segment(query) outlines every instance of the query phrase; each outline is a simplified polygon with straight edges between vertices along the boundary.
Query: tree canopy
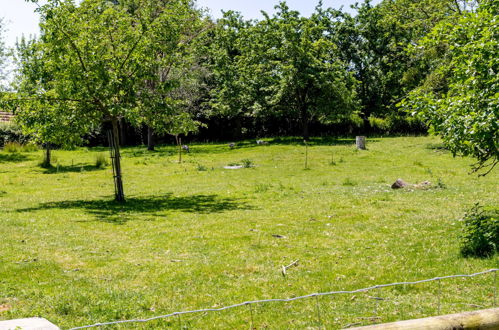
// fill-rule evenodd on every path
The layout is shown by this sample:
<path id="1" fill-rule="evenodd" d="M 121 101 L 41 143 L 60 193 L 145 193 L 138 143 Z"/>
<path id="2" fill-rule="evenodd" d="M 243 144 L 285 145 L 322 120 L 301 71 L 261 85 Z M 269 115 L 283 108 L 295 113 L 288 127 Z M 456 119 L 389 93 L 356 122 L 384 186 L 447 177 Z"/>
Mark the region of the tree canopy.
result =
<path id="1" fill-rule="evenodd" d="M 303 138 L 309 139 L 309 124 L 312 119 L 325 123 L 348 117 L 356 109 L 355 92 L 355 80 L 347 69 L 347 63 L 341 61 L 331 28 L 333 12 L 318 6 L 313 14 L 307 18 L 290 9 L 283 1 L 276 8 L 276 12 L 272 17 L 265 13 L 265 19 L 258 21 L 244 21 L 237 13 L 229 12 L 219 22 L 213 37 L 212 60 L 215 79 L 220 82 L 214 89 L 214 105 L 222 110 L 233 114 L 242 111 L 251 113 L 255 116 L 282 116 L 301 122 Z"/>
<path id="2" fill-rule="evenodd" d="M 422 86 L 412 91 L 402 105 L 429 123 L 433 131 L 441 136 L 448 147 L 455 154 L 475 157 L 478 161 L 474 170 L 485 169 L 486 173 L 496 166 L 499 160 L 499 3 L 495 1 L 484 1 L 476 12 L 466 12 L 454 22 L 444 21 L 437 25 L 421 42 L 416 50 L 424 55 L 430 64 L 431 70 Z"/>

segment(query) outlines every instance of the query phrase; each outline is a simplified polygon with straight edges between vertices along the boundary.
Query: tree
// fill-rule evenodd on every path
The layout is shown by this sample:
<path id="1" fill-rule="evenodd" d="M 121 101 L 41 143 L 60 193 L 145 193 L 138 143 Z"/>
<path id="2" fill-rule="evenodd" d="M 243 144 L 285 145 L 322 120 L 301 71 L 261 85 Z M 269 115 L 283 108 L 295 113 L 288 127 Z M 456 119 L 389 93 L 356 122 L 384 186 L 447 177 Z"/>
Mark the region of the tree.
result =
<path id="1" fill-rule="evenodd" d="M 41 15 L 41 35 L 39 44 L 41 60 L 45 63 L 44 67 L 50 74 L 50 81 L 35 95 L 29 108 L 39 111 L 44 111 L 38 104 L 43 101 L 57 109 L 56 114 L 85 124 L 80 126 L 86 128 L 104 125 L 108 127 L 110 144 L 113 150 L 113 167 L 115 182 L 115 199 L 121 202 L 125 200 L 121 170 L 118 125 L 119 121 L 124 119 L 136 125 L 147 124 L 156 126 L 158 116 L 169 119 L 172 112 L 172 101 L 168 93 L 175 84 L 169 79 L 165 79 L 158 69 L 171 67 L 177 60 L 178 50 L 182 47 L 185 36 L 198 19 L 198 12 L 194 10 L 189 0 L 128 0 L 124 1 L 84 0 L 79 6 L 71 0 L 49 0 L 46 5 L 40 6 L 38 10 Z"/>
<path id="2" fill-rule="evenodd" d="M 499 162 L 499 22 L 499 4 L 496 0 L 482 1 L 477 12 L 465 12 L 456 22 L 444 21 L 437 25 L 428 36 L 423 39 L 416 49 L 426 57 L 432 68 L 423 85 L 412 92 L 401 105 L 430 124 L 433 131 L 442 136 L 443 140 L 454 155 L 472 156 L 478 160 L 474 167 L 474 171 L 485 170 L 484 175 L 490 172 Z"/>
<path id="3" fill-rule="evenodd" d="M 16 52 L 17 72 L 12 86 L 17 93 L 10 95 L 11 107 L 16 115 L 15 120 L 21 127 L 24 133 L 28 135 L 36 142 L 44 145 L 45 155 L 42 167 L 51 167 L 51 150 L 55 145 L 67 147 L 71 147 L 81 143 L 83 135 L 93 130 L 90 122 L 74 116 L 76 104 L 69 99 L 58 100 L 56 94 L 52 98 L 50 87 L 53 82 L 54 77 L 51 71 L 52 69 L 45 60 L 43 50 L 43 44 L 35 39 L 27 41 L 23 38 L 17 43 Z"/>
<path id="4" fill-rule="evenodd" d="M 251 32 L 252 22 L 244 20 L 240 13 L 232 11 L 224 12 L 223 18 L 219 19 L 212 29 L 208 30 L 198 45 L 198 52 L 200 57 L 206 56 L 205 63 L 209 69 L 212 76 L 211 84 L 213 88 L 209 89 L 210 99 L 206 102 L 209 105 L 207 113 L 208 116 L 219 116 L 236 122 L 234 135 L 238 138 L 241 133 L 241 118 L 245 116 L 249 116 L 251 105 L 253 101 L 252 91 L 242 69 L 241 59 L 247 42 L 247 34 Z"/>
<path id="5" fill-rule="evenodd" d="M 319 5 L 315 13 L 309 18 L 302 17 L 299 12 L 290 10 L 284 1 L 276 6 L 277 12 L 272 18 L 266 14 L 264 20 L 257 22 L 244 22 L 240 16 L 230 12 L 220 21 L 214 45 L 220 47 L 213 51 L 214 74 L 221 83 L 215 88 L 215 105 L 231 113 L 242 110 L 256 116 L 284 116 L 301 121 L 303 139 L 309 139 L 309 123 L 314 120 L 324 123 L 331 122 L 350 115 L 357 105 L 354 99 L 355 79 L 348 73 L 346 64 L 340 61 L 338 52 L 329 28 L 332 17 L 332 10 L 323 10 Z"/>

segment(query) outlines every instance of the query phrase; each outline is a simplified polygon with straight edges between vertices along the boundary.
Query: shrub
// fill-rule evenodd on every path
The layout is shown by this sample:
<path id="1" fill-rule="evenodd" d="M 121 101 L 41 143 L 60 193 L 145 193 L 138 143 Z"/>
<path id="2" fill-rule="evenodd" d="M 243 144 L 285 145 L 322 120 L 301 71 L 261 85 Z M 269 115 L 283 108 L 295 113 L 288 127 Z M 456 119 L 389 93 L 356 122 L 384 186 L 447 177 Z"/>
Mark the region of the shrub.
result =
<path id="1" fill-rule="evenodd" d="M 34 143 L 30 142 L 25 145 L 22 146 L 22 151 L 25 152 L 34 152 L 39 150 L 39 147 Z"/>
<path id="2" fill-rule="evenodd" d="M 0 122 L 0 147 L 4 145 L 9 142 L 16 142 L 20 144 L 24 144 L 29 141 L 29 137 L 23 134 L 19 126 L 13 123 L 9 122 Z"/>
<path id="3" fill-rule="evenodd" d="M 463 219 L 463 227 L 461 237 L 461 254 L 465 257 L 487 257 L 492 255 L 498 251 L 499 247 L 499 208 L 485 209 L 477 203 L 474 207 L 467 211 Z"/>
<path id="4" fill-rule="evenodd" d="M 100 153 L 95 156 L 95 167 L 98 168 L 105 168 L 109 164 L 105 153 Z"/>
<path id="5" fill-rule="evenodd" d="M 249 159 L 243 159 L 242 161 L 241 159 L 242 166 L 245 168 L 249 168 L 253 166 L 253 161 Z"/>
<path id="6" fill-rule="evenodd" d="M 14 153 L 20 152 L 23 150 L 23 146 L 20 143 L 16 142 L 8 142 L 4 144 L 4 150 L 5 152 Z"/>

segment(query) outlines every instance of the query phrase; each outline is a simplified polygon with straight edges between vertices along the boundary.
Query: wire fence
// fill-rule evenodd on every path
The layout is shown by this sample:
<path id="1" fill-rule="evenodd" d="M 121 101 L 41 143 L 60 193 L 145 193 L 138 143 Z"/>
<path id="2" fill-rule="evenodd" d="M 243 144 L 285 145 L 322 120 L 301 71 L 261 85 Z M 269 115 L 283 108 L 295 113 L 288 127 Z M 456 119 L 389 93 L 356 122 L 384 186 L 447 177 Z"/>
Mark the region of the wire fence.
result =
<path id="1" fill-rule="evenodd" d="M 332 291 L 328 292 L 316 293 L 289 298 L 282 298 L 255 300 L 214 308 L 209 308 L 176 312 L 143 319 L 135 319 L 114 321 L 76 327 L 69 330 L 84 329 L 116 325 L 120 325 L 136 323 L 144 323 L 172 318 L 177 318 L 180 329 L 187 328 L 182 323 L 181 316 L 196 314 L 201 314 L 204 316 L 216 312 L 221 312 L 242 307 L 248 307 L 250 328 L 254 330 L 256 313 L 255 307 L 263 304 L 280 303 L 288 303 L 297 301 L 308 300 L 313 301 L 314 308 L 309 309 L 310 314 L 316 314 L 309 316 L 315 319 L 315 325 L 319 328 L 325 327 L 325 316 L 323 306 L 319 301 L 319 297 L 349 294 L 347 295 L 353 295 L 348 300 L 352 301 L 356 298 L 355 294 L 368 293 L 375 294 L 367 296 L 370 301 L 374 301 L 372 308 L 372 315 L 358 318 L 363 322 L 343 324 L 342 328 L 361 325 L 365 323 L 376 323 L 381 320 L 380 313 L 380 303 L 391 299 L 382 296 L 380 290 L 386 288 L 395 288 L 413 286 L 420 284 L 429 283 L 437 284 L 437 288 L 431 294 L 436 301 L 432 308 L 436 311 L 438 316 L 442 311 L 443 299 L 444 296 L 442 282 L 454 279 L 472 278 L 488 274 L 492 274 L 492 278 L 487 285 L 487 291 L 484 295 L 489 304 L 478 304 L 470 302 L 464 302 L 460 304 L 471 308 L 484 308 L 497 306 L 497 272 L 499 269 L 491 269 L 489 270 L 472 274 L 444 276 L 409 282 L 399 282 L 387 284 L 376 285 L 364 288 L 353 290 Z M 415 303 L 421 302 L 422 297 L 419 293 L 416 297 Z M 461 294 L 464 295 L 470 290 L 462 290 Z M 403 294 L 405 290 L 400 290 L 395 294 Z M 453 293 L 456 288 L 452 288 Z M 453 304 L 446 301 L 447 304 Z M 395 300 L 395 304 L 399 303 Z M 414 304 L 411 308 L 415 308 Z"/>

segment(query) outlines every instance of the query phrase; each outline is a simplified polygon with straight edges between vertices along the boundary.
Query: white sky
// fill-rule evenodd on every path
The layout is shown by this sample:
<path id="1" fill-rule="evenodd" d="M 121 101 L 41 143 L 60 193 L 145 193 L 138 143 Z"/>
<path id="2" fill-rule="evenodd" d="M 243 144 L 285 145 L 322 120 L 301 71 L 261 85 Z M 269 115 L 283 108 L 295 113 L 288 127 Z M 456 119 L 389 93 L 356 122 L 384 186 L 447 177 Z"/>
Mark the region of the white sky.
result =
<path id="1" fill-rule="evenodd" d="M 38 16 L 34 11 L 37 5 L 21 0 L 0 0 L 0 17 L 3 17 L 6 29 L 4 40 L 7 46 L 12 47 L 15 45 L 16 39 L 23 35 L 27 36 L 37 34 L 38 32 Z M 278 0 L 198 0 L 198 5 L 201 7 L 209 8 L 212 16 L 216 18 L 221 16 L 220 14 L 221 10 L 233 10 L 240 11 L 246 19 L 261 18 L 260 10 L 264 10 L 270 13 L 273 12 L 273 8 L 278 2 Z M 310 14 L 314 9 L 318 1 L 312 0 L 288 0 L 287 2 L 290 8 L 299 11 L 304 15 Z M 364 0 L 323 0 L 324 7 L 340 8 L 342 6 L 347 9 L 356 2 L 361 2 Z M 374 0 L 373 3 L 378 3 L 382 0 Z"/>

